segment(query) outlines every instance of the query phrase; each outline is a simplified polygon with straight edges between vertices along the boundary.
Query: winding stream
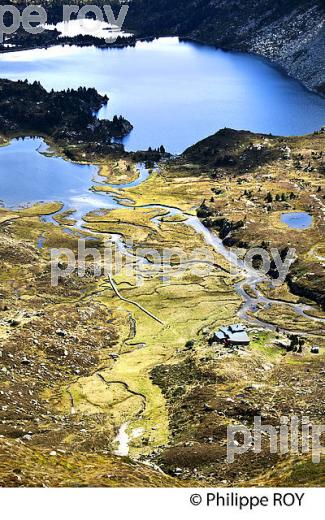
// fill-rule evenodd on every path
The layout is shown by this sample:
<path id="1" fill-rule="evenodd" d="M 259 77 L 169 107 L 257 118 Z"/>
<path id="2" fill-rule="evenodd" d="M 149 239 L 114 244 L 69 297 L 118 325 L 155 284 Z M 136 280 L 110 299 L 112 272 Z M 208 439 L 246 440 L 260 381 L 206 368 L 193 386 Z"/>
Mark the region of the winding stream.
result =
<path id="1" fill-rule="evenodd" d="M 6 207 L 17 208 L 30 204 L 42 201 L 60 201 L 64 205 L 62 211 L 74 209 L 72 216 L 76 221 L 74 229 L 86 230 L 86 226 L 83 218 L 87 213 L 102 209 L 110 210 L 119 208 L 133 210 L 134 206 L 126 205 L 122 190 L 138 186 L 145 182 L 151 173 L 141 162 L 136 166 L 140 174 L 134 181 L 122 184 L 114 184 L 105 182 L 98 174 L 98 170 L 96 166 L 72 163 L 54 155 L 43 140 L 39 138 L 26 138 L 24 139 L 14 139 L 9 145 L 0 148 L 0 183 L 1 187 L 0 198 Z M 291 303 L 267 298 L 257 288 L 257 284 L 271 280 L 245 264 L 235 252 L 224 246 L 221 239 L 204 226 L 196 216 L 185 215 L 179 208 L 162 205 L 154 203 L 136 207 L 166 209 L 166 216 L 180 215 L 185 218 L 183 223 L 191 227 L 204 238 L 205 243 L 224 257 L 227 261 L 244 278 L 234 286 L 237 293 L 244 301 L 238 316 L 250 323 L 274 330 L 275 326 L 250 315 L 258 310 L 261 305 L 265 308 L 275 304 L 288 306 L 298 314 L 315 322 L 325 323 L 325 319 L 305 314 L 313 308 L 304 304 Z M 117 191 L 121 189 L 121 198 L 116 194 L 91 191 L 93 185 L 105 185 Z M 113 239 L 124 253 L 128 254 L 124 241 L 119 235 L 114 235 Z M 245 286 L 249 287 L 257 297 L 251 297 L 245 290 Z M 42 247 L 45 238 L 40 236 L 38 247 Z M 159 225 L 161 217 L 153 217 L 153 221 Z M 53 215 L 44 219 L 53 222 Z M 147 262 L 142 257 L 138 263 Z M 72 229 L 64 230 L 70 234 Z"/>
<path id="2" fill-rule="evenodd" d="M 226 52 L 190 43 L 179 42 L 178 38 L 161 38 L 152 42 L 138 42 L 134 48 L 100 50 L 94 48 L 58 47 L 5 54 L 0 55 L 0 76 L 12 79 L 38 80 L 48 89 L 77 88 L 81 85 L 93 87 L 110 96 L 110 103 L 100 111 L 99 117 L 110 117 L 114 114 L 122 114 L 134 124 L 134 130 L 124 141 L 127 150 L 135 150 L 164 145 L 171 153 L 179 153 L 197 141 L 225 126 L 259 132 L 292 135 L 310 132 L 324 124 L 325 99 L 308 91 L 265 60 L 244 54 Z M 73 227 L 61 226 L 65 233 L 87 233 L 87 226 L 83 218 L 87 213 L 102 210 L 127 209 L 131 211 L 134 207 L 127 204 L 123 190 L 145 183 L 150 174 L 143 164 L 137 164 L 139 175 L 133 182 L 118 184 L 105 182 L 95 165 L 70 163 L 55 155 L 40 138 L 13 139 L 9 145 L 0 148 L 0 200 L 5 207 L 18 208 L 38 202 L 60 201 L 64 204 L 61 212 L 73 209 L 71 217 L 77 221 Z M 234 287 L 242 302 L 237 318 L 254 327 L 289 332 L 257 317 L 256 312 L 274 305 L 285 306 L 304 318 L 321 325 L 325 323 L 325 319 L 305 314 L 313 307 L 267 298 L 258 288 L 258 283 L 271 281 L 245 264 L 235 252 L 225 247 L 221 239 L 204 226 L 198 218 L 184 213 L 180 208 L 160 205 L 159 201 L 138 207 L 164 209 L 166 216 L 184 216 L 183 223 L 195 230 L 209 247 L 221 255 L 241 278 Z M 142 432 L 133 426 L 134 416 L 120 425 L 115 441 L 117 446 L 114 453 L 119 456 L 128 456 L 130 441 Z M 112 238 L 124 254 L 132 254 L 121 235 L 115 234 Z M 111 188 L 114 193 L 95 192 L 91 187 L 102 185 Z M 107 385 L 126 383 L 107 380 L 99 372 L 98 377 Z M 42 233 L 37 242 L 38 249 L 44 246 L 46 236 Z M 128 303 L 137 305 L 141 312 L 148 312 L 134 301 L 123 299 Z M 111 279 L 111 287 L 123 301 L 117 287 Z M 60 226 L 51 215 L 43 219 Z M 162 218 L 156 216 L 151 219 L 158 227 Z M 149 262 L 144 258 L 138 258 L 139 264 Z M 75 412 L 71 393 L 71 413 Z M 314 334 L 298 331 L 301 336 Z M 133 393 L 127 384 L 126 391 Z M 139 413 L 146 408 L 145 403 Z"/>
<path id="3" fill-rule="evenodd" d="M 244 261 L 240 259 L 236 253 L 224 246 L 221 239 L 204 226 L 200 220 L 196 217 L 190 217 L 185 223 L 191 226 L 204 237 L 206 244 L 211 246 L 229 262 L 233 266 L 238 269 L 238 272 L 243 276 L 243 280 L 235 284 L 235 289 L 238 295 L 242 298 L 244 302 L 238 313 L 238 317 L 245 320 L 254 325 L 262 326 L 270 330 L 274 330 L 278 329 L 288 333 L 287 329 L 283 329 L 252 316 L 248 313 L 253 313 L 257 311 L 259 305 L 263 305 L 265 309 L 275 304 L 288 306 L 301 316 L 321 323 L 325 323 L 325 319 L 307 315 L 305 311 L 312 310 L 310 305 L 285 302 L 280 300 L 267 298 L 257 288 L 258 284 L 264 282 L 271 282 L 271 278 L 266 275 L 263 275 L 258 271 L 249 267 Z M 249 295 L 245 290 L 245 286 L 249 287 L 256 296 L 255 298 Z M 308 333 L 300 333 L 300 335 L 308 335 Z"/>
<path id="4" fill-rule="evenodd" d="M 252 315 L 261 307 L 267 308 L 273 305 L 284 305 L 294 310 L 297 314 L 314 322 L 325 323 L 325 319 L 315 317 L 305 314 L 311 307 L 304 304 L 298 304 L 269 299 L 257 289 L 257 283 L 269 281 L 268 277 L 249 267 L 231 250 L 224 246 L 221 239 L 204 226 L 198 218 L 184 213 L 181 209 L 153 203 L 142 206 L 127 206 L 124 190 L 145 183 L 151 173 L 141 164 L 138 165 L 139 177 L 132 182 L 118 185 L 105 183 L 99 175 L 97 167 L 70 163 L 50 153 L 42 139 L 16 139 L 8 146 L 0 148 L 0 171 L 1 197 L 5 205 L 15 208 L 43 200 L 55 200 L 63 202 L 64 206 L 62 211 L 76 209 L 71 216 L 76 219 L 76 224 L 68 229 L 61 227 L 67 233 L 82 231 L 87 232 L 87 226 L 83 218 L 87 213 L 101 209 L 111 209 L 122 208 L 132 211 L 135 207 L 164 209 L 164 217 L 178 215 L 183 217 L 182 222 L 193 229 L 202 237 L 206 245 L 212 248 L 223 257 L 242 279 L 235 284 L 235 291 L 243 301 L 237 316 L 249 325 L 274 331 L 277 327 Z M 126 457 L 129 453 L 129 444 L 136 435 L 137 429 L 131 425 L 134 420 L 130 419 L 120 425 L 115 441 L 116 447 L 114 454 Z M 91 191 L 91 186 L 98 184 L 114 188 L 115 194 L 98 193 Z M 115 233 L 112 238 L 125 254 L 132 254 L 121 236 Z M 151 218 L 158 227 L 163 218 L 162 215 Z M 148 312 L 138 303 L 123 299 L 127 302 L 138 306 L 141 312 Z M 39 237 L 37 246 L 41 248 L 44 244 L 44 235 Z M 244 288 L 248 286 L 256 297 L 251 297 Z M 118 383 L 106 380 L 98 374 L 105 384 Z M 140 263 L 149 262 L 145 258 L 140 258 L 136 260 Z M 45 218 L 58 225 L 51 216 Z M 299 332 L 299 335 L 308 335 L 308 332 L 304 333 Z M 98 231 L 91 235 L 101 235 Z M 114 289 L 114 279 L 110 285 Z M 278 329 L 284 332 L 290 332 L 283 329 Z M 11 175 L 6 174 L 9 170 Z"/>

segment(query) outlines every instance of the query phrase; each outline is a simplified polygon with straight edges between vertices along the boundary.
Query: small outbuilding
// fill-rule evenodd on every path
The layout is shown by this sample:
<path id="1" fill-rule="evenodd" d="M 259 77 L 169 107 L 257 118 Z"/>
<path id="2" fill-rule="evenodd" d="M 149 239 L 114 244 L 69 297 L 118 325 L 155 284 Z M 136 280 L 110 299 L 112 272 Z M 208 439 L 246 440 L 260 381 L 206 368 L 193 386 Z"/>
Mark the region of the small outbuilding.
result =
<path id="1" fill-rule="evenodd" d="M 246 346 L 250 344 L 250 340 L 245 327 L 241 324 L 235 324 L 233 325 L 220 327 L 218 331 L 214 333 L 211 339 L 213 344 L 214 342 L 223 343 L 227 346 L 228 345 L 237 345 Z"/>

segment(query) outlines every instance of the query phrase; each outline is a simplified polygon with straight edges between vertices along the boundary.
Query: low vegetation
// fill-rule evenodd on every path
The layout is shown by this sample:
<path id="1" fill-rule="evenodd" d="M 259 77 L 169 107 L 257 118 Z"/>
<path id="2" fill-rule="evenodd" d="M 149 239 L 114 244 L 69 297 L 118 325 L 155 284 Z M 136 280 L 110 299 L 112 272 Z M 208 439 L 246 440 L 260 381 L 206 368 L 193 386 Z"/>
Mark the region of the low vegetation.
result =
<path id="1" fill-rule="evenodd" d="M 261 454 L 249 451 L 232 464 L 225 463 L 227 425 L 240 424 L 251 427 L 254 415 L 261 415 L 264 423 L 278 425 L 280 415 L 304 414 L 317 424 L 323 417 L 324 336 L 318 318 L 325 318 L 322 309 L 310 300 L 308 315 L 298 314 L 292 306 L 308 300 L 290 292 L 290 282 L 274 291 L 265 282 L 258 287 L 272 304 L 250 309 L 245 321 L 251 341 L 247 348 L 226 348 L 209 340 L 218 327 L 236 322 L 243 302 L 236 289 L 242 274 L 231 272 L 225 258 L 210 247 L 212 258 L 209 273 L 203 278 L 189 268 L 179 272 L 177 261 L 154 266 L 148 252 L 136 251 L 143 247 L 162 251 L 176 245 L 186 254 L 206 245 L 204 237 L 185 222 L 201 208 L 201 219 L 216 234 L 222 230 L 213 221 L 224 218 L 225 241 L 232 240 L 242 256 L 251 245 L 284 247 L 285 236 L 297 247 L 299 267 L 310 258 L 317 263 L 322 255 L 322 147 L 325 134 L 290 139 L 224 131 L 175 159 L 163 164 L 143 184 L 128 189 L 106 186 L 106 181 L 135 180 L 135 166 L 128 157 L 100 159 L 101 182 L 95 189 L 115 193 L 128 207 L 85 214 L 83 229 L 76 229 L 72 214 L 55 202 L 14 210 L 0 208 L 1 307 L 0 316 L 1 358 L 0 426 L 1 458 L 0 483 L 9 486 L 86 486 L 265 485 L 310 485 L 319 482 L 323 464 L 315 469 L 306 456 L 270 454 L 266 439 Z M 94 276 L 92 259 L 88 260 L 85 278 L 75 274 L 61 279 L 57 288 L 50 285 L 49 248 L 66 247 L 77 253 L 78 237 L 86 237 L 88 246 L 102 248 L 112 235 L 119 235 L 127 245 L 131 264 L 142 268 L 131 272 L 126 267 L 111 276 Z M 306 209 L 313 214 L 314 226 L 302 232 L 287 230 L 278 218 L 287 203 L 291 209 Z M 295 193 L 295 197 L 266 201 L 267 193 Z M 39 217 L 53 214 L 55 221 L 45 221 Z M 253 299 L 257 289 L 249 285 L 247 290 Z M 319 354 L 311 354 L 311 347 L 317 345 Z M 179 209 L 174 216 L 169 207 Z"/>

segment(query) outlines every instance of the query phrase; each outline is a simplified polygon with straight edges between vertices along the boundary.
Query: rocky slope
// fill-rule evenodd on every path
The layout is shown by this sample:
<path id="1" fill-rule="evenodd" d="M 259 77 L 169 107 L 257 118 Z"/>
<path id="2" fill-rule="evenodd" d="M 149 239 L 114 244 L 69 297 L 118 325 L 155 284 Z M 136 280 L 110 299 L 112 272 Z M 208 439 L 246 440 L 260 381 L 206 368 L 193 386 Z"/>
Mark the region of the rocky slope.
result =
<path id="1" fill-rule="evenodd" d="M 182 156 L 187 163 L 194 163 L 209 172 L 215 184 L 211 199 L 204 201 L 198 211 L 198 215 L 208 228 L 215 229 L 226 245 L 245 248 L 258 247 L 269 249 L 274 247 L 281 251 L 285 251 L 287 247 L 295 247 L 296 259 L 289 272 L 287 281 L 293 293 L 311 299 L 325 308 L 323 251 L 324 245 L 324 152 L 325 129 L 310 135 L 299 137 L 276 137 L 224 129 L 188 148 Z M 282 212 L 306 211 L 313 216 L 313 225 L 308 230 L 292 229 L 281 223 L 280 218 Z"/>
<path id="2" fill-rule="evenodd" d="M 242 50 L 259 54 L 269 58 L 282 67 L 291 75 L 297 78 L 310 88 L 320 91 L 325 90 L 325 2 L 321 0 L 250 0 L 243 2 L 236 0 L 195 0 L 190 1 L 180 0 L 176 3 L 171 0 L 157 0 L 153 2 L 146 0 L 133 0 L 126 21 L 128 28 L 134 28 L 144 36 L 173 35 L 189 38 L 229 49 Z"/>
<path id="3" fill-rule="evenodd" d="M 298 252 L 297 283 L 305 279 L 310 290 L 315 279 L 323 288 L 324 228 L 324 132 L 302 138 L 279 138 L 225 129 L 188 149 L 184 155 L 164 163 L 142 184 L 126 189 L 114 189 L 103 180 L 133 180 L 135 166 L 127 157 L 102 159 L 100 171 L 103 181 L 95 191 L 111 193 L 130 204 L 122 208 L 90 213 L 84 217 L 85 228 L 79 230 L 58 201 L 14 210 L 0 207 L 0 480 L 0 486 L 121 486 L 234 485 L 322 485 L 325 464 L 311 464 L 309 453 L 301 457 L 271 454 L 266 440 L 261 453 L 247 452 L 233 464 L 225 464 L 227 426 L 234 423 L 252 427 L 254 415 L 260 415 L 265 423 L 277 426 L 280 416 L 305 415 L 312 424 L 320 424 L 324 413 L 324 325 L 294 311 L 292 304 L 303 302 L 291 293 L 286 284 L 272 290 L 266 283 L 258 289 L 275 302 L 251 306 L 248 317 L 279 328 L 279 334 L 246 319 L 252 344 L 246 348 L 227 348 L 210 342 L 213 332 L 224 324 L 236 323 L 243 301 L 235 289 L 239 277 L 230 270 L 229 264 L 217 250 L 211 250 L 211 272 L 196 271 L 208 261 L 199 254 L 206 245 L 205 237 L 184 222 L 200 205 L 210 214 L 202 220 L 217 234 L 220 217 L 233 225 L 229 237 L 244 250 L 251 245 L 282 248 L 290 242 Z M 81 237 L 86 238 L 86 247 L 97 248 L 101 254 L 108 236 L 123 236 L 133 256 L 146 254 L 142 281 L 138 284 L 127 266 L 114 275 L 114 282 L 94 274 L 94 259 L 89 254 L 83 278 L 75 272 L 51 286 L 51 248 L 69 248 L 76 258 Z M 313 216 L 313 226 L 303 231 L 288 230 L 280 221 L 282 211 L 307 209 Z M 176 247 L 187 254 L 189 269 L 179 272 L 177 262 L 164 261 L 157 271 L 152 270 L 150 251 L 168 251 Z M 309 313 L 324 320 L 324 314 L 317 305 L 309 306 Z M 301 350 L 293 350 L 291 336 L 304 341 Z M 178 215 L 168 215 L 165 207 L 180 208 Z M 320 348 L 317 355 L 310 351 L 315 344 Z M 235 229 L 246 214 L 245 225 Z M 255 290 L 248 284 L 249 294 Z M 303 271 L 312 275 L 304 278 Z"/>

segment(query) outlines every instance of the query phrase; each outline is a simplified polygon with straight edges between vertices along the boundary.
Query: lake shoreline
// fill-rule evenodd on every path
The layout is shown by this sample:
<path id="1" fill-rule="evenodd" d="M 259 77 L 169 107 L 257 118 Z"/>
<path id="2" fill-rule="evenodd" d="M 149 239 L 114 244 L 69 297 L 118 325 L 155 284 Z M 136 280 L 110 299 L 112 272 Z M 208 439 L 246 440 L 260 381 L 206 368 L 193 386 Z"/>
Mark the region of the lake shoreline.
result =
<path id="1" fill-rule="evenodd" d="M 186 155 L 165 163 L 138 185 L 118 189 L 120 197 L 131 201 L 130 206 L 89 213 L 83 220 L 83 236 L 89 246 L 102 250 L 104 241 L 118 235 L 122 243 L 131 244 L 128 251 L 134 259 L 138 247 L 162 248 L 177 244 L 187 254 L 204 245 L 213 255 L 210 272 L 201 279 L 190 271 L 179 274 L 167 265 L 162 265 L 163 272 L 149 272 L 139 287 L 126 270 L 114 275 L 113 288 L 106 276 L 96 277 L 91 273 L 92 259 L 87 266 L 87 276 L 80 278 L 74 273 L 49 290 L 49 249 L 55 247 L 69 247 L 76 255 L 81 227 L 67 226 L 66 219 L 41 219 L 42 213 L 53 214 L 54 206 L 50 204 L 13 211 L 1 209 L 0 246 L 4 266 L 0 275 L 5 297 L 2 329 L 5 337 L 2 360 L 7 372 L 0 375 L 12 381 L 12 394 L 3 396 L 6 407 L 2 427 L 6 440 L 12 412 L 11 401 L 28 388 L 34 393 L 25 399 L 18 433 L 22 450 L 25 446 L 24 432 L 31 432 L 28 444 L 48 468 L 47 453 L 55 451 L 57 460 L 74 464 L 70 458 L 78 453 L 80 444 L 92 471 L 111 462 L 114 474 L 132 458 L 135 468 L 144 461 L 159 469 L 152 478 L 175 478 L 175 485 L 218 485 L 226 480 L 228 485 L 246 485 L 257 478 L 266 483 L 265 471 L 284 463 L 280 456 L 270 459 L 267 449 L 259 455 L 259 465 L 249 458 L 238 473 L 224 463 L 225 457 L 218 441 L 225 438 L 227 421 L 234 419 L 240 423 L 250 421 L 252 408 L 259 406 L 263 415 L 275 421 L 281 405 L 284 411 L 292 407 L 291 393 L 293 370 L 301 370 L 308 394 L 299 400 L 300 410 L 307 411 L 317 425 L 319 405 L 310 411 L 310 395 L 319 395 L 319 386 L 314 374 L 322 368 L 324 341 L 319 323 L 323 315 L 314 305 L 309 319 L 295 310 L 306 306 L 300 299 L 293 301 L 286 285 L 276 294 L 265 284 L 257 288 L 264 296 L 254 295 L 255 289 L 241 271 L 231 272 L 226 251 L 213 226 L 203 227 L 195 213 L 204 199 L 208 209 L 239 219 L 232 200 L 255 203 L 248 213 L 247 228 L 238 231 L 248 233 L 252 224 L 255 237 L 265 237 L 264 194 L 270 189 L 290 190 L 286 183 L 302 177 L 294 156 L 309 145 L 314 167 L 322 164 L 317 152 L 324 139 L 324 135 L 308 136 L 300 143 L 298 138 L 279 138 L 229 131 L 211 137 L 211 148 L 222 155 L 220 138 L 235 161 L 219 169 L 219 177 L 215 177 L 215 169 L 204 161 L 205 153 L 200 142 Z M 245 323 L 251 339 L 250 347 L 229 349 L 208 342 L 214 331 L 223 324 L 235 323 L 239 319 Z M 26 469 L 29 454 L 19 456 L 23 484 L 30 478 L 39 483 L 38 465 Z M 313 169 L 311 188 L 297 191 L 299 199 L 292 202 L 299 207 L 314 193 L 320 173 Z M 303 338 L 305 345 L 302 353 L 286 351 L 290 334 Z M 123 425 L 129 458 L 125 458 L 126 448 L 112 456 Z M 272 228 L 281 233 L 275 225 L 285 202 L 280 200 L 270 213 Z M 60 469 L 48 480 L 70 485 L 69 475 Z M 114 176 L 128 174 L 126 165 L 113 160 Z M 185 219 L 166 218 L 166 210 L 177 207 Z M 97 186 L 104 196 L 111 191 L 107 170 L 106 181 Z M 261 176 L 258 167 L 261 163 L 269 176 L 276 169 L 278 181 Z M 280 482 L 294 483 L 294 474 L 276 474 Z M 92 483 L 90 475 L 79 472 L 74 482 Z M 121 476 L 97 481 L 106 486 L 122 482 Z M 317 245 L 317 236 L 300 235 L 303 246 L 310 239 Z M 321 354 L 314 357 L 309 348 L 316 343 L 320 345 Z M 291 145 L 293 157 L 283 159 L 285 145 Z M 37 377 L 40 360 L 46 368 L 46 377 Z M 35 398 L 40 401 L 37 410 L 40 423 L 34 424 Z M 3 465 L 1 471 L 6 482 L 11 472 Z M 12 293 L 10 281 L 14 275 L 16 292 Z M 162 282 L 161 273 L 168 274 L 168 283 Z M 274 388 L 279 386 L 282 395 L 274 395 Z M 239 173 L 243 167 L 249 168 L 244 175 Z M 132 485 L 131 471 L 126 481 Z M 243 161 L 252 150 L 248 163 Z M 255 184 L 257 192 L 249 195 Z M 25 262 L 33 254 L 33 262 Z M 139 477 L 138 485 L 146 485 Z"/>
<path id="2" fill-rule="evenodd" d="M 31 139 L 5 142 L 0 149 L 0 176 L 3 193 L 39 200 L 46 194 L 51 200 L 19 208 L 0 207 L 0 277 L 1 396 L 0 446 L 3 453 L 0 478 L 6 486 L 116 487 L 173 486 L 264 486 L 272 483 L 279 486 L 320 484 L 318 473 L 309 476 L 311 462 L 307 456 L 272 454 L 264 442 L 257 457 L 250 451 L 231 465 L 226 463 L 227 427 L 234 422 L 245 427 L 253 425 L 254 415 L 262 416 L 266 424 L 277 424 L 279 416 L 304 415 L 314 424 L 321 423 L 323 402 L 319 377 L 324 371 L 325 334 L 323 254 L 324 218 L 325 129 L 301 136 L 285 137 L 224 128 L 187 148 L 182 154 L 170 158 L 163 149 L 130 153 L 117 146 L 114 153 L 86 138 L 56 139 L 56 135 L 40 135 L 51 149 Z M 254 247 L 270 254 L 274 248 L 285 258 L 288 246 L 295 248 L 297 257 L 288 276 L 280 286 L 272 285 L 277 273 L 273 263 L 267 275 L 255 276 L 259 263 L 247 267 L 243 260 Z M 90 250 L 83 275 L 76 270 L 64 273 L 67 263 L 61 257 L 58 285 L 52 282 L 52 251 L 60 249 L 78 258 L 81 239 Z M 250 345 L 229 347 L 213 342 L 214 334 L 222 326 L 240 321 L 246 326 Z M 95 272 L 109 244 L 131 261 L 112 273 Z M 312 216 L 313 225 L 305 229 L 290 229 L 280 220 L 283 212 L 304 211 Z M 176 244 L 184 270 L 179 270 L 178 255 L 170 261 L 163 252 L 175 252 Z M 153 251 L 160 254 L 158 265 L 150 259 Z M 141 168 L 134 162 L 142 159 L 150 162 Z M 27 125 L 22 130 L 30 135 Z"/>
<path id="3" fill-rule="evenodd" d="M 181 42 L 190 42 L 207 47 L 228 52 L 236 52 L 250 55 L 264 60 L 276 68 L 284 73 L 290 78 L 298 81 L 309 91 L 325 98 L 325 92 L 316 87 L 312 87 L 308 82 L 304 81 L 282 64 L 265 53 L 247 49 L 242 46 L 232 46 L 230 45 L 224 46 L 216 44 L 198 37 L 183 35 L 172 35 L 168 33 L 156 33 L 137 36 L 136 31 L 132 30 L 134 34 L 134 38 L 120 38 L 118 42 L 112 43 L 107 43 L 104 38 L 97 38 L 93 40 L 86 41 L 77 37 L 67 37 L 61 38 L 58 36 L 56 40 L 49 39 L 49 42 L 35 45 L 31 43 L 20 47 L 6 48 L 0 48 L 0 54 L 5 54 L 13 52 L 18 52 L 30 50 L 43 49 L 45 50 L 57 46 L 76 46 L 81 48 L 86 47 L 94 47 L 100 49 L 121 49 L 129 47 L 133 47 L 140 42 L 150 42 L 160 38 L 173 36 L 178 37 Z M 96 43 L 94 40 L 98 40 Z"/>
<path id="4" fill-rule="evenodd" d="M 0 56 L 0 65 L 2 76 L 14 80 L 27 78 L 31 82 L 40 81 L 47 91 L 75 89 L 82 85 L 88 88 L 93 87 L 109 98 L 109 102 L 96 113 L 99 120 L 111 120 L 114 114 L 121 114 L 134 126 L 134 130 L 120 139 L 114 139 L 114 146 L 124 146 L 127 151 L 150 150 L 155 151 L 162 146 L 167 152 L 178 154 L 205 137 L 224 127 L 250 130 L 256 133 L 270 133 L 283 136 L 302 135 L 318 130 L 325 122 L 325 98 L 306 89 L 300 83 L 289 78 L 283 70 L 270 64 L 268 60 L 247 54 L 218 50 L 212 47 L 181 41 L 177 38 L 162 38 L 148 42 L 138 42 L 135 47 L 101 50 L 95 47 L 57 46 L 44 50 L 23 51 Z M 55 64 L 58 74 L 54 75 L 49 72 L 48 67 Z M 181 92 L 174 91 L 173 85 L 176 80 Z M 82 62 L 89 72 L 87 76 L 83 75 Z M 28 67 L 30 60 L 36 60 L 33 68 Z M 110 74 L 104 74 L 107 66 Z M 196 73 L 200 65 L 200 75 Z"/>

